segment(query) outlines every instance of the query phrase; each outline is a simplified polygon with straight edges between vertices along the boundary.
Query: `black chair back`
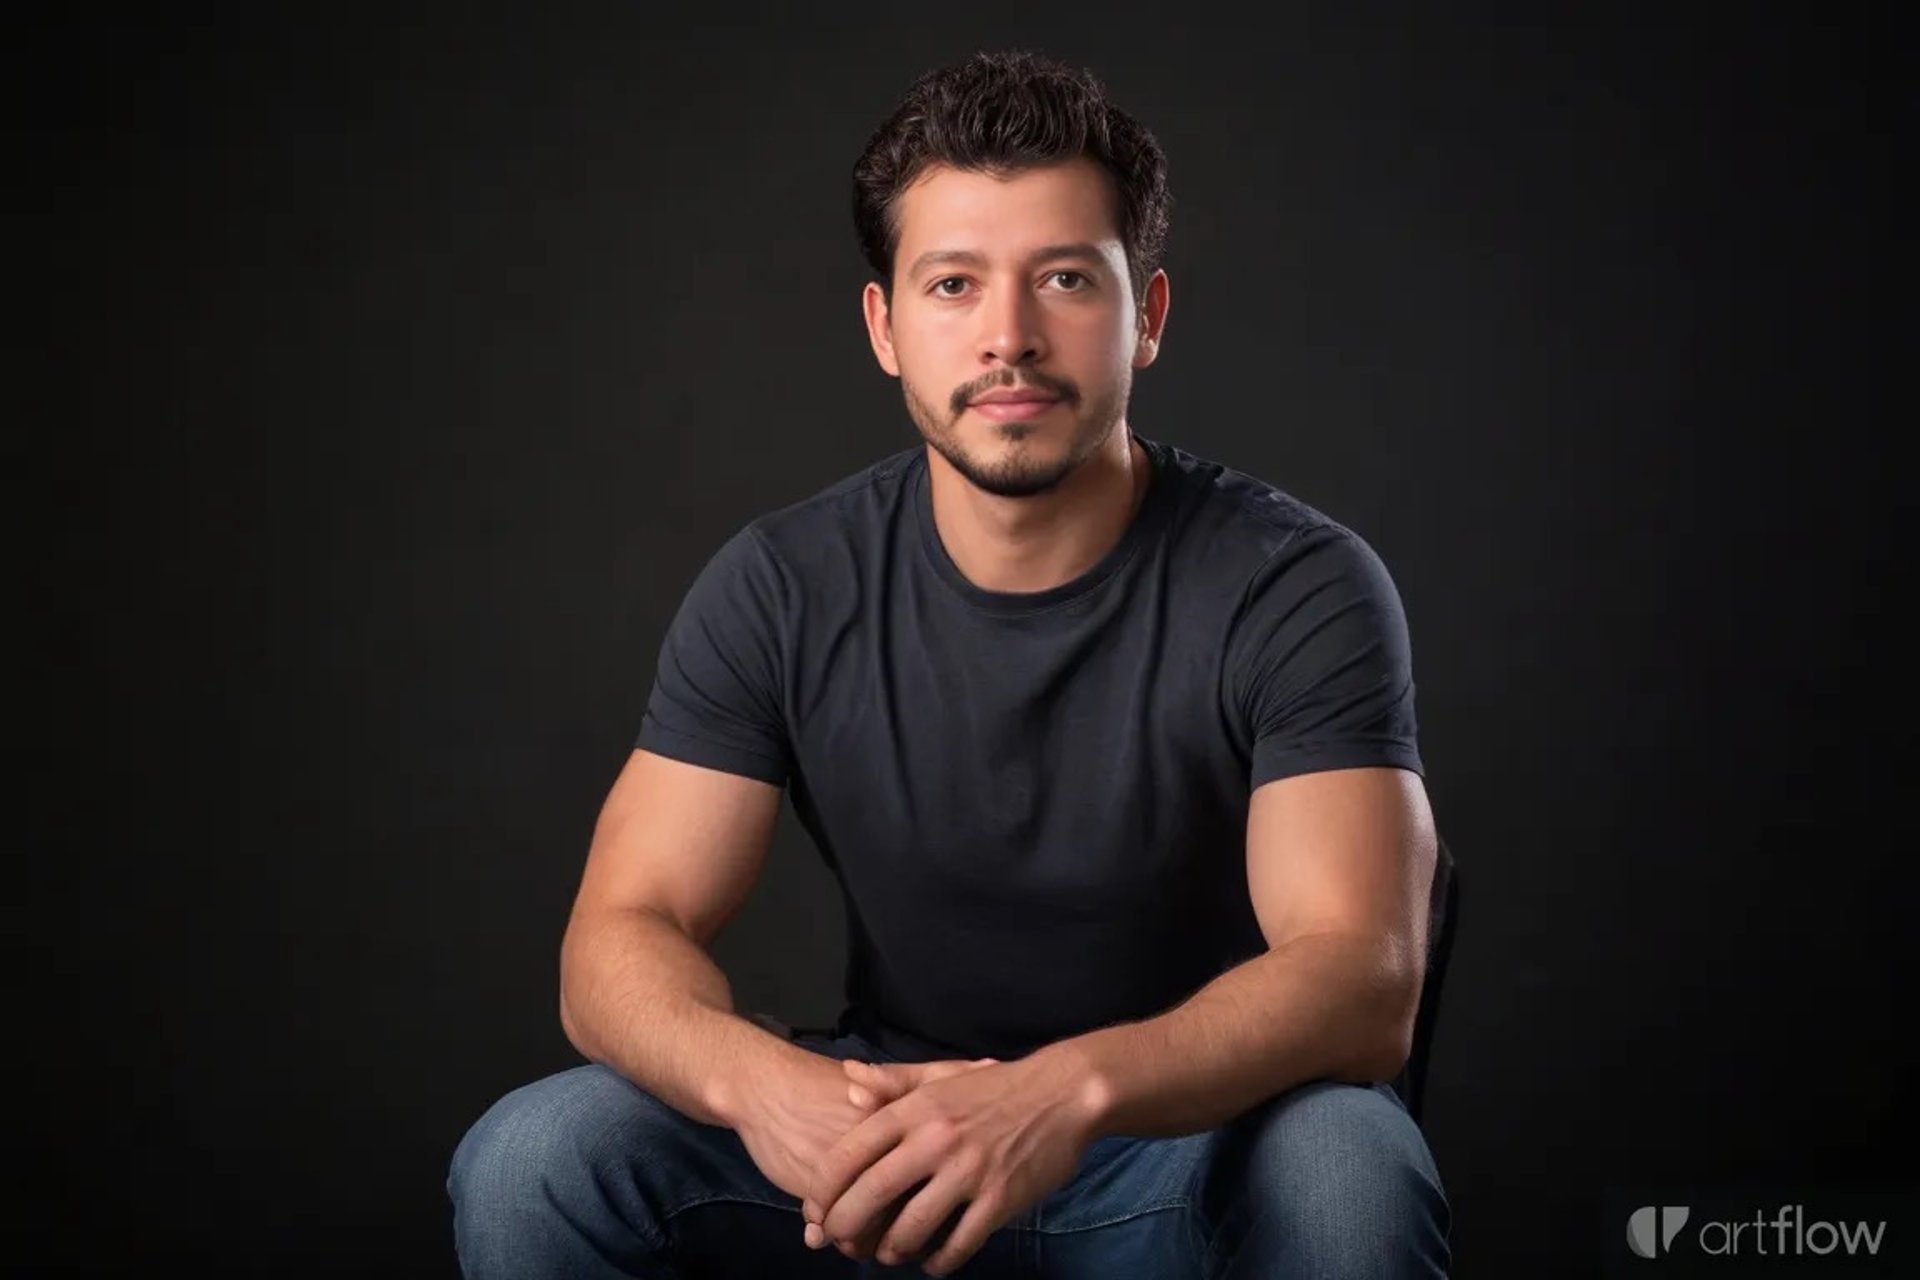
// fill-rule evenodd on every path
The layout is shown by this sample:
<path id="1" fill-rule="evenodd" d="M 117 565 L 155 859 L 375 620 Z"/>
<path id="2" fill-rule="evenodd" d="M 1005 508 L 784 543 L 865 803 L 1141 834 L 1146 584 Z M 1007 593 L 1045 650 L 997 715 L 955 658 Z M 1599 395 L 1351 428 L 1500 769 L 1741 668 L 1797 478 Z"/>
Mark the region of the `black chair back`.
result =
<path id="1" fill-rule="evenodd" d="M 1411 1117 L 1418 1123 L 1423 1117 L 1427 1065 L 1439 1013 L 1441 996 L 1458 914 L 1459 877 L 1453 856 L 1444 838 L 1440 838 L 1429 904 L 1429 926 L 1425 977 L 1408 1061 L 1392 1085 L 1406 1105 Z"/>

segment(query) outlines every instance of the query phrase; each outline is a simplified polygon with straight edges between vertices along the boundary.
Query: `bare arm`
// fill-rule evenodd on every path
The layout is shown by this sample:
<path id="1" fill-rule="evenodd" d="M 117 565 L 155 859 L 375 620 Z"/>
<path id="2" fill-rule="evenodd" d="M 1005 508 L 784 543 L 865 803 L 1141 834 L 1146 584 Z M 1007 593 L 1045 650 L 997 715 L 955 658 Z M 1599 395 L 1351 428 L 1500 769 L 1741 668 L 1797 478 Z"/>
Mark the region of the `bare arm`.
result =
<path id="1" fill-rule="evenodd" d="M 1149 1136 L 1193 1133 L 1219 1125 L 1266 1099 L 1307 1080 L 1389 1081 L 1407 1058 L 1423 974 L 1427 905 L 1436 849 L 1429 804 L 1418 776 L 1397 769 L 1369 768 L 1309 774 L 1269 783 L 1255 791 L 1248 822 L 1249 890 L 1270 950 L 1218 976 L 1181 1005 L 1152 1019 L 1095 1030 L 1039 1050 L 1083 1083 L 1094 1132 Z"/>
<path id="2" fill-rule="evenodd" d="M 604 1063 L 696 1121 L 732 1126 L 746 1078 L 771 1076 L 806 1053 L 735 1013 L 730 985 L 705 948 L 744 901 L 763 868 L 782 793 L 769 784 L 635 750 L 610 791 L 598 820 L 561 950 L 561 1021 L 570 1041 L 588 1059 Z"/>

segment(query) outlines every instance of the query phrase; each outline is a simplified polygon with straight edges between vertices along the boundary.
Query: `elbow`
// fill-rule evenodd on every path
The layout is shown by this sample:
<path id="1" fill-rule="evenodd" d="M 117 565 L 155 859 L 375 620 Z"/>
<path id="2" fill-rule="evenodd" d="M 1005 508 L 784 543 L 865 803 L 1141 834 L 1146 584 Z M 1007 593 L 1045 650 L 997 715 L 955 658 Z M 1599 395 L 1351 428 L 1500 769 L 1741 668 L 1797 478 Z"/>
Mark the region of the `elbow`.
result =
<path id="1" fill-rule="evenodd" d="M 1397 1023 L 1389 1027 L 1379 1038 L 1373 1052 L 1365 1056 L 1361 1064 L 1363 1081 L 1390 1083 L 1400 1074 L 1410 1060 L 1412 1048 L 1412 1032 L 1410 1023 L 1403 1028 Z"/>
<path id="2" fill-rule="evenodd" d="M 584 1056 L 589 1056 L 583 1044 L 579 1029 L 572 1016 L 563 983 L 559 1000 L 559 1020 L 563 1034 L 571 1046 Z"/>
<path id="3" fill-rule="evenodd" d="M 600 1041 L 591 1032 L 576 1013 L 563 985 L 559 1002 L 559 1017 L 561 1029 L 567 1041 L 575 1051 L 590 1062 L 598 1062 L 603 1060 Z"/>
<path id="4" fill-rule="evenodd" d="M 1360 1021 L 1352 1052 L 1343 1071 L 1335 1077 L 1349 1083 L 1390 1083 L 1399 1076 L 1411 1058 L 1421 987 L 1420 974 L 1395 982 L 1385 991 L 1372 1016 Z"/>
<path id="5" fill-rule="evenodd" d="M 577 1002 L 571 994 L 577 980 L 572 944 L 573 934 L 570 929 L 561 949 L 558 995 L 558 1010 L 561 1029 L 569 1044 L 579 1053 L 590 1060 L 595 1057 L 587 1041 L 574 1007 Z"/>
<path id="6" fill-rule="evenodd" d="M 1357 1047 L 1347 1060 L 1343 1068 L 1332 1073 L 1332 1078 L 1340 1082 L 1356 1084 L 1390 1083 L 1398 1077 L 1412 1055 L 1410 1039 L 1381 1034 L 1365 1045 Z"/>

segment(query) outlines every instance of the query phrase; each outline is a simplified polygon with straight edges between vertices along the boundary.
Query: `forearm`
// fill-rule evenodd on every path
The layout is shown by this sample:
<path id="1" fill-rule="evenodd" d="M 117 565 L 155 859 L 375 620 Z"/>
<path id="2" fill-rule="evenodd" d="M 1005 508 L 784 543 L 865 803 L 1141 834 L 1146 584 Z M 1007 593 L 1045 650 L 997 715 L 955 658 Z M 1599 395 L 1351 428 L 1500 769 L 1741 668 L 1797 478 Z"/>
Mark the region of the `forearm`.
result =
<path id="1" fill-rule="evenodd" d="M 1418 982 L 1388 960 L 1384 948 L 1330 935 L 1313 935 L 1262 954 L 1220 975 L 1176 1008 L 1148 1020 L 1103 1028 L 1053 1044 L 1039 1052 L 1059 1057 L 1084 1079 L 1097 1135 L 1175 1136 L 1213 1129 L 1276 1094 L 1313 1079 L 1360 1081 L 1387 1079 L 1400 1070 Z"/>
<path id="2" fill-rule="evenodd" d="M 585 1057 L 610 1067 L 682 1113 L 702 1123 L 732 1127 L 745 1080 L 776 1070 L 798 1049 L 735 1012 L 730 986 L 721 970 L 698 944 L 669 919 L 646 910 L 609 910 L 571 922 L 562 950 L 561 1017 L 568 1038 Z"/>

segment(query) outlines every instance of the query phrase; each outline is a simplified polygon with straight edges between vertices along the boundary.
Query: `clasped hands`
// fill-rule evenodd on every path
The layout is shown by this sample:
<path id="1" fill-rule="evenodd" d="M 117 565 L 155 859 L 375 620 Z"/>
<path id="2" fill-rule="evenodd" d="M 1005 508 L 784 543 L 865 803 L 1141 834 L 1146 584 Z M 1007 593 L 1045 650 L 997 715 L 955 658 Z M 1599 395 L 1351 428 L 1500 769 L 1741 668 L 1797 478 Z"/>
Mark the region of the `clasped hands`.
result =
<path id="1" fill-rule="evenodd" d="M 1062 1057 L 1038 1054 L 1011 1062 L 987 1059 L 909 1064 L 843 1063 L 850 1103 L 868 1113 L 825 1152 L 816 1165 L 803 1204 L 806 1244 L 815 1249 L 834 1242 L 847 1257 L 861 1258 L 870 1244 L 878 1261 L 889 1266 L 918 1257 L 926 1274 L 946 1277 L 972 1257 L 997 1229 L 1070 1179 L 1093 1136 L 1094 1119 L 1083 1076 Z"/>

